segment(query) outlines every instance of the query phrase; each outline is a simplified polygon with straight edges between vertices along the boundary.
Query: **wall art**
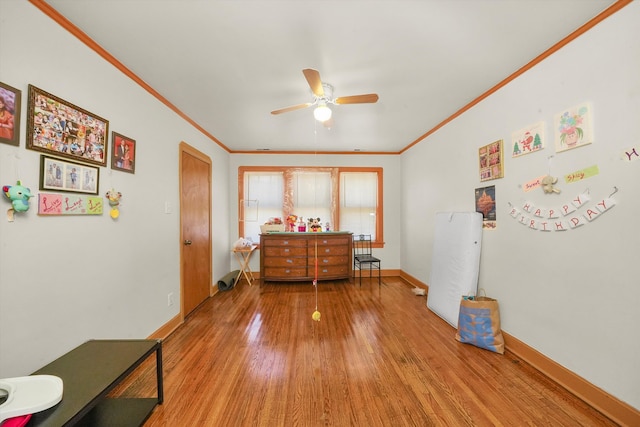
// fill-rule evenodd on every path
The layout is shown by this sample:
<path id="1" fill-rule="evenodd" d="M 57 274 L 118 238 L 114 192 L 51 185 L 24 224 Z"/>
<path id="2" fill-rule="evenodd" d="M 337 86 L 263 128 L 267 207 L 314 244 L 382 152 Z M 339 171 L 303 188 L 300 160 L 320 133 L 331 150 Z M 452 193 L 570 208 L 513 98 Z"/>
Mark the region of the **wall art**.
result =
<path id="1" fill-rule="evenodd" d="M 136 141 L 118 133 L 112 131 L 112 143 L 111 166 L 112 169 L 131 173 L 135 173 L 135 163 Z"/>
<path id="2" fill-rule="evenodd" d="M 596 164 L 592 166 L 588 167 L 581 170 L 575 171 L 564 176 L 565 183 L 573 183 L 595 176 L 599 174 L 599 168 Z"/>
<path id="3" fill-rule="evenodd" d="M 0 82 L 0 142 L 16 146 L 19 146 L 20 114 L 21 98 L 21 91 L 6 84 Z"/>
<path id="4" fill-rule="evenodd" d="M 512 157 L 517 157 L 544 149 L 544 132 L 545 122 L 542 121 L 531 125 L 512 133 Z"/>
<path id="5" fill-rule="evenodd" d="M 33 86 L 29 85 L 28 105 L 27 148 L 84 162 L 106 166 L 107 151 L 108 121 L 98 116 Z"/>
<path id="6" fill-rule="evenodd" d="M 57 158 L 41 155 L 40 186 L 40 190 L 48 190 L 69 192 L 93 194 L 97 195 L 99 187 L 99 167 L 64 160 Z"/>
<path id="7" fill-rule="evenodd" d="M 592 121 L 591 108 L 590 103 L 582 103 L 556 115 L 554 119 L 555 137 L 555 146 L 556 152 L 561 152 L 593 143 Z"/>
<path id="8" fill-rule="evenodd" d="M 102 215 L 104 204 L 102 197 L 96 196 L 91 196 L 76 194 L 62 194 L 38 193 L 38 215 Z"/>
<path id="9" fill-rule="evenodd" d="M 486 181 L 504 177 L 503 160 L 503 140 L 499 140 L 479 148 L 480 181 Z"/>
<path id="10" fill-rule="evenodd" d="M 483 214 L 483 229 L 495 229 L 497 225 L 496 216 L 495 186 L 487 186 L 489 187 L 477 188 L 475 191 L 475 211 Z"/>

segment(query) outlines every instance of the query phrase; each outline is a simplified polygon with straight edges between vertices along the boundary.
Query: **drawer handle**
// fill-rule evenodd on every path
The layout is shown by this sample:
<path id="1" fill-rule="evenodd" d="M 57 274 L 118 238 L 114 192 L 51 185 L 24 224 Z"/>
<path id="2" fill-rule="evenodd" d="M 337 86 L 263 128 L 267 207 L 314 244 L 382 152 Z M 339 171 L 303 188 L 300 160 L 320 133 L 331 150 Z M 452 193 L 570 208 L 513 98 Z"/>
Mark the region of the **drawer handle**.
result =
<path id="1" fill-rule="evenodd" d="M 328 269 L 325 269 L 321 271 L 324 273 L 328 273 Z"/>
<path id="2" fill-rule="evenodd" d="M 287 248 L 283 251 L 285 252 L 289 252 L 289 248 Z"/>
<path id="3" fill-rule="evenodd" d="M 330 253 L 330 249 L 328 247 L 326 250 L 325 248 L 325 253 Z"/>
<path id="4" fill-rule="evenodd" d="M 285 273 L 289 274 L 290 272 L 290 270 L 285 270 Z"/>
<path id="5" fill-rule="evenodd" d="M 294 261 L 290 259 L 287 259 L 286 261 L 287 263 L 291 263 Z"/>
<path id="6" fill-rule="evenodd" d="M 323 259 L 323 263 L 327 263 L 330 261 L 327 259 Z"/>
<path id="7" fill-rule="evenodd" d="M 323 240 L 323 244 L 327 244 L 329 242 L 327 240 Z"/>
<path id="8" fill-rule="evenodd" d="M 286 239 L 284 242 L 283 240 L 283 245 L 288 245 L 289 243 Z"/>

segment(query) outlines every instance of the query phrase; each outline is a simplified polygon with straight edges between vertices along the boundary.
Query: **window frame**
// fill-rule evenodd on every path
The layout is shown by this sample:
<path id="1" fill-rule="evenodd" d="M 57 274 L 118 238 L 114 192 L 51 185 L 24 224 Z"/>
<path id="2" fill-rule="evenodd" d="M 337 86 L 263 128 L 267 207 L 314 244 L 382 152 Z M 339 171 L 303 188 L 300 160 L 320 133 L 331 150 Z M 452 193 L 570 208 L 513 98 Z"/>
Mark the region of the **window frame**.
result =
<path id="1" fill-rule="evenodd" d="M 340 174 L 346 172 L 359 172 L 368 173 L 373 172 L 377 174 L 377 192 L 376 221 L 376 239 L 372 244 L 373 247 L 380 248 L 384 246 L 383 228 L 383 214 L 384 210 L 383 195 L 383 167 L 306 167 L 302 166 L 298 167 L 274 166 L 238 166 L 238 229 L 239 237 L 244 236 L 244 176 L 246 172 L 282 172 L 285 177 L 297 171 L 316 172 L 321 172 L 332 171 L 332 185 L 335 190 L 332 195 L 332 205 L 334 210 L 332 214 L 331 223 L 335 229 L 340 230 L 339 217 L 340 219 L 340 191 L 339 186 Z M 287 179 L 285 178 L 285 184 L 284 193 L 286 196 L 287 190 Z"/>

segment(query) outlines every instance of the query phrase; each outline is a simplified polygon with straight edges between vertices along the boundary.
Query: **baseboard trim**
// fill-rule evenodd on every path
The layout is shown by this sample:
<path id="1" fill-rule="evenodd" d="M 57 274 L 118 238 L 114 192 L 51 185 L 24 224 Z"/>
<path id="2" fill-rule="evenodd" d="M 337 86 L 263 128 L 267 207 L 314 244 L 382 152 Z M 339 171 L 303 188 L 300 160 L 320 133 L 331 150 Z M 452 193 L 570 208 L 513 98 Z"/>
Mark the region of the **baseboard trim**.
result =
<path id="1" fill-rule="evenodd" d="M 422 282 L 416 278 L 402 271 L 400 271 L 398 275 L 400 278 L 409 284 L 415 286 L 413 287 L 418 287 L 424 289 L 428 291 L 428 285 Z"/>
<path id="2" fill-rule="evenodd" d="M 381 277 L 397 277 L 401 275 L 401 270 L 397 269 L 382 269 L 381 272 Z M 255 279 L 258 280 L 260 279 L 260 272 L 252 272 Z M 243 280 L 245 279 L 241 279 L 241 281 Z"/>
<path id="3" fill-rule="evenodd" d="M 150 335 L 147 339 L 159 339 L 164 340 L 184 322 L 181 315 L 178 314 Z"/>
<path id="4" fill-rule="evenodd" d="M 620 400 L 567 369 L 503 330 L 503 336 L 505 340 L 505 348 L 536 369 L 544 375 L 615 422 L 623 426 L 640 426 L 640 411 Z M 411 285 L 428 290 L 428 285 L 402 271 L 399 277 Z"/>
<path id="5" fill-rule="evenodd" d="M 506 349 L 514 354 L 535 368 L 549 378 L 615 422 L 623 426 L 640 426 L 640 411 L 623 402 L 542 354 L 503 330 L 503 334 Z"/>

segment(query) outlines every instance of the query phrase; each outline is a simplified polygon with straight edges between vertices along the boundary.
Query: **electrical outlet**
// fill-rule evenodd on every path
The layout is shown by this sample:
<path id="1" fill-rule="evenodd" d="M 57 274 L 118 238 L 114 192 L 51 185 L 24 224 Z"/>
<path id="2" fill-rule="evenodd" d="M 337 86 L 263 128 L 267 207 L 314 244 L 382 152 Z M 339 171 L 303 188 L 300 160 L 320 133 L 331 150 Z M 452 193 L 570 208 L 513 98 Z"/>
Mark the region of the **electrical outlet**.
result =
<path id="1" fill-rule="evenodd" d="M 168 296 L 167 302 L 168 306 L 172 306 L 174 303 L 173 297 L 174 295 L 173 293 L 169 293 Z"/>

